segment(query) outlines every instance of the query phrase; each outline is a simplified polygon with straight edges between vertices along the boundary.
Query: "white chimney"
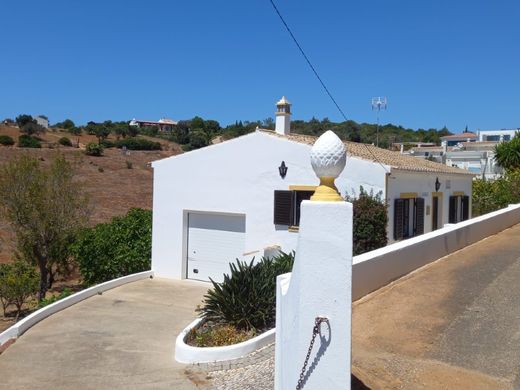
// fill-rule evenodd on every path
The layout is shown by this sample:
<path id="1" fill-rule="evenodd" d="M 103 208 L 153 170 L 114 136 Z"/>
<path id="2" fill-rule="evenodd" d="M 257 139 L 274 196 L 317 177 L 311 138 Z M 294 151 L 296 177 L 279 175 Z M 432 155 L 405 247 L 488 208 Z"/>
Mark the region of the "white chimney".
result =
<path id="1" fill-rule="evenodd" d="M 290 135 L 290 126 L 291 108 L 291 104 L 284 96 L 276 103 L 277 109 L 276 114 L 275 132 L 281 135 Z"/>

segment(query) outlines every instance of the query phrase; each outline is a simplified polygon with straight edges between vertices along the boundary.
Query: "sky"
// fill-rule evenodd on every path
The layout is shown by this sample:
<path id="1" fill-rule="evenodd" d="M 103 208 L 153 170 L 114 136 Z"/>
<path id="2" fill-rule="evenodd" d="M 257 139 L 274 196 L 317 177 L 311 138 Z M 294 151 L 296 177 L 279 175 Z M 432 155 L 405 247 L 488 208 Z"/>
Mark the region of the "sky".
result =
<path id="1" fill-rule="evenodd" d="M 0 120 L 23 113 L 48 115 L 51 124 L 69 118 L 81 125 L 89 121 L 171 118 L 177 120 L 191 118 L 196 115 L 217 120 L 224 126 L 239 120 L 260 120 L 274 116 L 275 102 L 284 94 L 293 104 L 293 119 L 328 118 L 333 121 L 343 121 L 342 117 L 310 69 L 274 11 L 269 0 L 186 1 L 174 0 L 90 0 L 86 1 L 54 0 L 5 0 L 0 5 Z M 277 6 L 321 77 L 348 118 L 360 122 L 376 123 L 376 113 L 370 109 L 372 96 L 387 96 L 388 108 L 381 113 L 381 123 L 391 123 L 409 128 L 439 128 L 446 126 L 453 131 L 520 127 L 520 51 L 519 32 L 520 2 L 516 0 L 385 0 L 357 1 L 275 0 Z"/>

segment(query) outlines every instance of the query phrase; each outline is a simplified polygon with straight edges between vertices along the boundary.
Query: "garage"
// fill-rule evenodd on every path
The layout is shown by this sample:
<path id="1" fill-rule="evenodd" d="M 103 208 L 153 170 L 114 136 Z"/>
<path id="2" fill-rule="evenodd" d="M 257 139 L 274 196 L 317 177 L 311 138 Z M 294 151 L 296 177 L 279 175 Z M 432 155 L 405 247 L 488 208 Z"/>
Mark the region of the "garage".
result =
<path id="1" fill-rule="evenodd" d="M 187 216 L 187 224 L 188 228 L 187 237 L 187 278 L 205 281 L 209 281 L 210 277 L 214 280 L 219 282 L 223 280 L 223 273 L 229 273 L 229 262 L 233 262 L 237 258 L 242 258 L 245 246 L 245 215 L 204 213 L 190 212 Z"/>

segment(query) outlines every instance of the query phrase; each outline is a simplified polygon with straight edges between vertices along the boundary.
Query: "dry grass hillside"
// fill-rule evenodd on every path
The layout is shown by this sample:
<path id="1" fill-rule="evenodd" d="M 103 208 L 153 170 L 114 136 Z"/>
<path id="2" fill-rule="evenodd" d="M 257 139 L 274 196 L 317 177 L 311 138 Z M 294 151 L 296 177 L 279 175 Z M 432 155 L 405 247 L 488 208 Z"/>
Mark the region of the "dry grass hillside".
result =
<path id="1" fill-rule="evenodd" d="M 74 162 L 77 172 L 77 180 L 83 184 L 86 192 L 90 194 L 94 208 L 91 220 L 91 224 L 109 221 L 112 217 L 125 214 L 131 207 L 152 208 L 152 188 L 153 174 L 150 162 L 183 152 L 179 145 L 159 139 L 147 138 L 160 142 L 164 146 L 162 151 L 130 151 L 128 155 L 123 155 L 120 149 L 106 149 L 103 157 L 96 157 L 86 156 L 82 150 L 88 142 L 96 140 L 94 136 L 88 135 L 75 136 L 69 133 L 49 131 L 39 137 L 50 144 L 44 144 L 42 149 L 35 149 L 0 146 L 0 166 L 24 154 L 38 157 L 45 165 L 53 160 L 58 152 L 64 154 L 67 160 Z M 9 229 L 5 221 L 0 221 L 0 263 L 12 260 L 13 250 Z M 0 135 L 8 135 L 17 141 L 19 134 L 19 128 L 0 125 Z M 80 148 L 59 146 L 57 142 L 62 137 L 69 137 L 75 146 L 79 142 Z"/>

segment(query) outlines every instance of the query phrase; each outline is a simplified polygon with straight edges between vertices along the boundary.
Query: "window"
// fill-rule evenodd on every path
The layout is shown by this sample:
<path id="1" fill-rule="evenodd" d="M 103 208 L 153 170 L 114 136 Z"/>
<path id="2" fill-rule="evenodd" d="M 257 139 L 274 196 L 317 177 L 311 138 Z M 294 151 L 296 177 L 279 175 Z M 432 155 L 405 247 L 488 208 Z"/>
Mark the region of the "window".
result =
<path id="1" fill-rule="evenodd" d="M 510 135 L 503 135 L 503 141 L 510 141 L 511 137 Z"/>
<path id="2" fill-rule="evenodd" d="M 424 232 L 424 223 L 425 203 L 423 198 L 416 197 L 414 198 L 399 198 L 394 200 L 394 239 L 399 240 L 408 238 L 423 234 Z"/>
<path id="3" fill-rule="evenodd" d="M 313 195 L 314 191 L 306 190 L 290 190 L 286 191 L 282 190 L 274 190 L 274 224 L 295 227 L 299 226 L 300 220 L 300 208 L 302 200 L 308 200 Z"/>
<path id="4" fill-rule="evenodd" d="M 449 223 L 457 223 L 469 219 L 469 196 L 461 195 L 453 195 L 455 196 L 450 196 L 449 201 Z"/>
<path id="5" fill-rule="evenodd" d="M 493 141 L 497 142 L 500 141 L 500 135 L 487 135 L 486 137 L 486 141 Z"/>

